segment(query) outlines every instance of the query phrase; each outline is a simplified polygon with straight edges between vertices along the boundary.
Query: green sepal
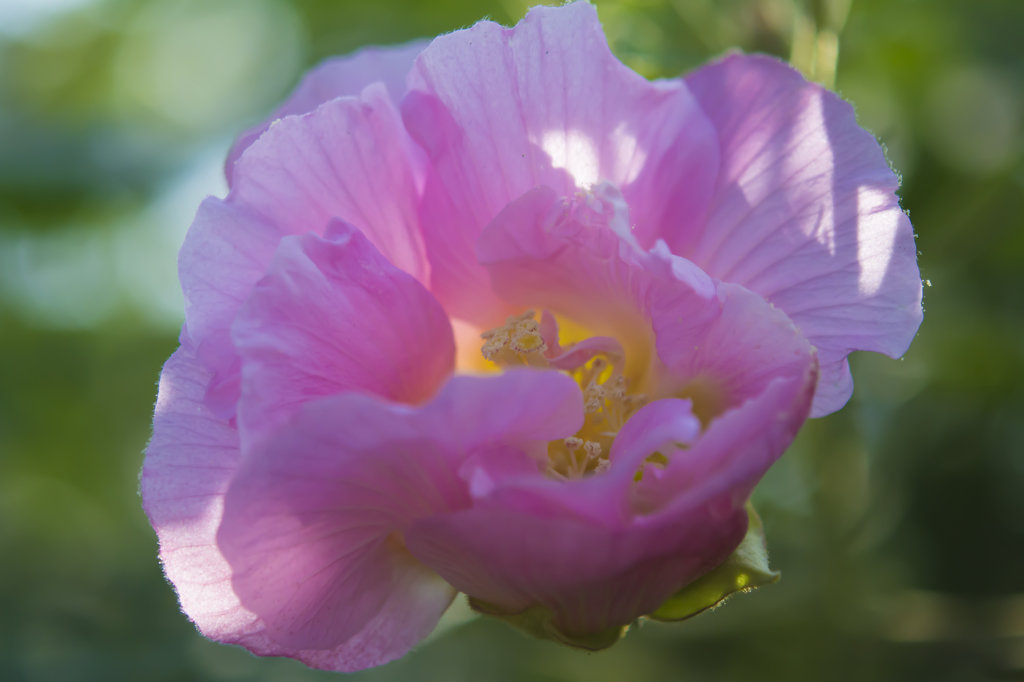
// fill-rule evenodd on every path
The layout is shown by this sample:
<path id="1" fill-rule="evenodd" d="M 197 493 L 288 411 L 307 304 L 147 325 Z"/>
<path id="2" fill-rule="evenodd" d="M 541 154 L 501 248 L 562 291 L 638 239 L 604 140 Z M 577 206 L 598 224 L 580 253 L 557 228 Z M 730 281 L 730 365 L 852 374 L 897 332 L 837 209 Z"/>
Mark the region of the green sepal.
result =
<path id="1" fill-rule="evenodd" d="M 678 591 L 648 617 L 652 619 L 665 622 L 687 619 L 719 604 L 736 592 L 747 591 L 765 584 L 774 583 L 780 579 L 780 573 L 769 568 L 767 552 L 762 523 L 752 504 L 746 505 L 749 521 L 747 533 L 735 551 L 720 565 Z"/>
<path id="2" fill-rule="evenodd" d="M 483 601 L 470 597 L 469 602 L 471 608 L 478 613 L 503 620 L 526 634 L 538 639 L 552 641 L 571 647 L 591 651 L 596 651 L 608 648 L 620 640 L 629 629 L 628 625 L 609 628 L 596 633 L 580 635 L 570 635 L 559 630 L 552 622 L 553 613 L 544 606 L 536 605 L 517 613 L 508 613 L 495 606 Z"/>

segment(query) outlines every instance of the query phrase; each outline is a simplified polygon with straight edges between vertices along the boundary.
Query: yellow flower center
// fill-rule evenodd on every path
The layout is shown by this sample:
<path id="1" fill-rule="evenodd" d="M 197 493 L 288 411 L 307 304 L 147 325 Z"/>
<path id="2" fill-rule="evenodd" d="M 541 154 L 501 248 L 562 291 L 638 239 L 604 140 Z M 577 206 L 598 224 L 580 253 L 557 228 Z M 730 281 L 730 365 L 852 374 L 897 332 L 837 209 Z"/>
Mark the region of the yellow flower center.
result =
<path id="1" fill-rule="evenodd" d="M 648 401 L 646 395 L 630 393 L 629 380 L 624 376 L 625 360 L 622 354 L 612 351 L 599 351 L 582 364 L 566 372 L 576 380 L 583 394 L 585 411 L 584 425 L 574 436 L 549 443 L 547 472 L 552 477 L 563 480 L 578 479 L 589 473 L 601 472 L 609 468 L 608 455 L 615 438 L 628 419 Z M 552 368 L 549 348 L 532 310 L 508 318 L 504 324 L 481 334 L 484 343 L 481 350 L 484 358 L 499 367 L 519 367 Z M 573 352 L 575 343 L 562 348 L 562 355 Z"/>

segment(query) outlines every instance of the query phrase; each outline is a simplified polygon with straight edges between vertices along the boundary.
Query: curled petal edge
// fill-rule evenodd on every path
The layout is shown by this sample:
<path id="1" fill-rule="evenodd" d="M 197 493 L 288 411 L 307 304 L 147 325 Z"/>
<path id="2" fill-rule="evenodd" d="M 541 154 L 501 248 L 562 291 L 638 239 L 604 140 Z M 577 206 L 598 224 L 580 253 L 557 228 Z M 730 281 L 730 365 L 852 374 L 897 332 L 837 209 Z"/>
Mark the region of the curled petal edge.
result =
<path id="1" fill-rule="evenodd" d="M 746 592 L 761 586 L 778 582 L 782 573 L 769 569 L 768 556 L 762 521 L 751 503 L 747 503 L 748 531 L 738 547 L 723 563 L 681 589 L 664 602 L 659 608 L 648 616 L 652 620 L 671 622 L 685 620 L 718 606 L 731 596 L 739 592 Z"/>
<path id="2" fill-rule="evenodd" d="M 751 503 L 747 503 L 746 508 L 748 516 L 748 529 L 741 543 L 725 561 L 678 591 L 645 618 L 661 622 L 676 622 L 688 619 L 715 608 L 736 593 L 747 592 L 764 585 L 778 583 L 782 573 L 770 569 L 762 521 Z M 631 624 L 613 627 L 594 633 L 573 636 L 562 631 L 554 624 L 554 613 L 542 605 L 533 606 L 519 612 L 511 613 L 485 601 L 468 597 L 469 605 L 475 613 L 499 619 L 535 638 L 589 651 L 599 651 L 610 647 L 619 641 L 630 630 Z"/>
<path id="3" fill-rule="evenodd" d="M 528 635 L 540 640 L 551 641 L 573 648 L 589 651 L 598 651 L 609 648 L 620 640 L 629 629 L 630 625 L 616 626 L 594 633 L 579 635 L 570 635 L 563 632 L 554 624 L 555 613 L 543 605 L 536 605 L 515 613 L 508 613 L 493 605 L 481 600 L 469 597 L 469 604 L 474 612 L 504 621 Z"/>

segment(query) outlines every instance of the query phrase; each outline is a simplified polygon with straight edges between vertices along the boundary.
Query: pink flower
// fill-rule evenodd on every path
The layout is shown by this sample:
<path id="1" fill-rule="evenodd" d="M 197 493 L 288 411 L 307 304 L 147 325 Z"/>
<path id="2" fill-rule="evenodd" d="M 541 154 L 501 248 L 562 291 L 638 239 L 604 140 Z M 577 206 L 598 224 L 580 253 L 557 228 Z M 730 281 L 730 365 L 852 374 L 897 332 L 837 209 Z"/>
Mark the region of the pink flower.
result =
<path id="1" fill-rule="evenodd" d="M 400 657 L 430 632 L 459 590 L 481 611 L 502 617 L 537 635 L 592 649 L 607 646 L 641 615 L 669 619 L 689 616 L 735 590 L 775 578 L 765 563 L 760 528 L 745 506 L 752 490 L 807 418 L 841 408 L 853 391 L 846 356 L 855 349 L 902 355 L 922 320 L 913 231 L 894 194 L 897 182 L 875 140 L 857 126 L 850 105 L 771 58 L 732 54 L 680 80 L 647 82 L 611 56 L 592 5 L 578 2 L 559 8 L 535 8 L 512 30 L 486 21 L 423 44 L 362 52 L 315 68 L 269 123 L 243 135 L 229 157 L 230 194 L 202 203 L 178 259 L 187 317 L 180 348 L 165 365 L 142 480 L 143 504 L 160 539 L 161 557 L 184 610 L 206 636 L 266 655 L 291 656 L 319 669 L 358 670 Z"/>

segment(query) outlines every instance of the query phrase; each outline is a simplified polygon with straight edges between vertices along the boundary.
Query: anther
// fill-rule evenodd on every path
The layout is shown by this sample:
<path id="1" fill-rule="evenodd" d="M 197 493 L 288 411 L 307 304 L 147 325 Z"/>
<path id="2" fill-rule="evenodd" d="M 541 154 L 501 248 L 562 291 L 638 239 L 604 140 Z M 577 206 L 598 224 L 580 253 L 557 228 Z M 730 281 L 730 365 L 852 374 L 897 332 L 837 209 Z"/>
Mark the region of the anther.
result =
<path id="1" fill-rule="evenodd" d="M 487 360 L 503 365 L 526 365 L 546 367 L 548 362 L 544 356 L 547 347 L 540 332 L 539 324 L 533 318 L 535 312 L 531 310 L 518 315 L 508 317 L 505 324 L 482 333 L 481 338 L 485 341 L 481 350 L 483 355 Z"/>

